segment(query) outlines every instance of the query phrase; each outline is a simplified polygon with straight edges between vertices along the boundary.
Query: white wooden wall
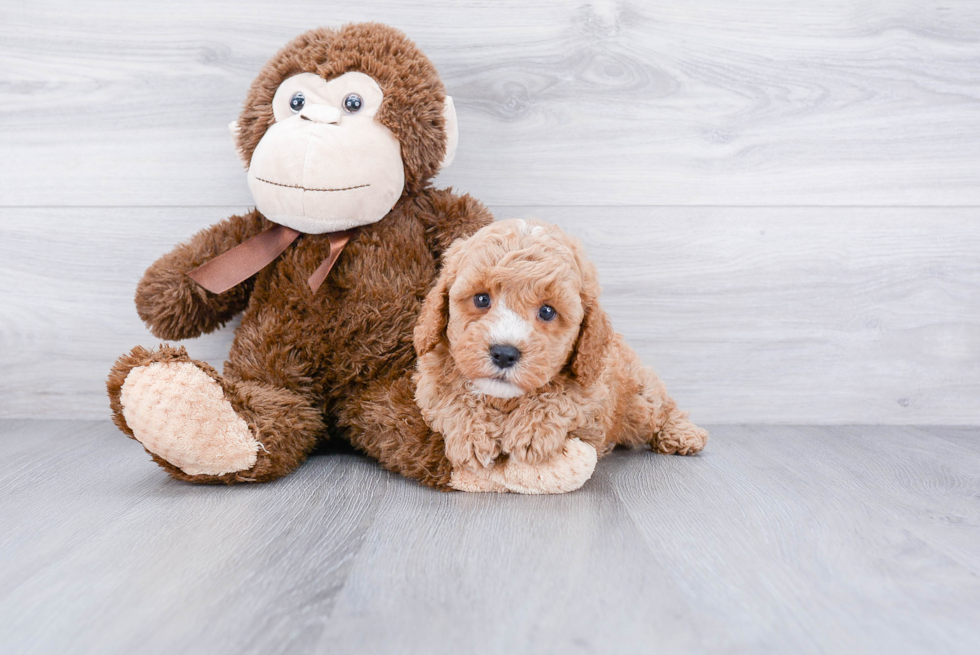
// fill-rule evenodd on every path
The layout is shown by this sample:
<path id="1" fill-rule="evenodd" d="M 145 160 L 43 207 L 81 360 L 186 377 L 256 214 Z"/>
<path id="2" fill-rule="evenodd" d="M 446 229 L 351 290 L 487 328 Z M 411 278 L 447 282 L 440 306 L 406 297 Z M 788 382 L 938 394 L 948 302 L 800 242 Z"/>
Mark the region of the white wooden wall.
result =
<path id="1" fill-rule="evenodd" d="M 458 108 L 462 139 L 456 163 L 437 181 L 483 199 L 499 218 L 535 216 L 551 220 L 582 237 L 600 268 L 613 321 L 703 423 L 980 423 L 980 2 L 965 0 L 620 2 L 498 1 L 469 4 L 446 0 L 366 2 L 109 2 L 93 0 L 5 0 L 0 6 L 0 417 L 107 417 L 103 380 L 114 358 L 137 344 L 156 345 L 135 314 L 131 296 L 142 269 L 179 240 L 251 203 L 227 133 L 253 76 L 280 45 L 306 28 L 360 20 L 384 21 L 404 29 L 435 61 Z M 230 343 L 230 330 L 187 343 L 193 354 L 219 364 Z"/>

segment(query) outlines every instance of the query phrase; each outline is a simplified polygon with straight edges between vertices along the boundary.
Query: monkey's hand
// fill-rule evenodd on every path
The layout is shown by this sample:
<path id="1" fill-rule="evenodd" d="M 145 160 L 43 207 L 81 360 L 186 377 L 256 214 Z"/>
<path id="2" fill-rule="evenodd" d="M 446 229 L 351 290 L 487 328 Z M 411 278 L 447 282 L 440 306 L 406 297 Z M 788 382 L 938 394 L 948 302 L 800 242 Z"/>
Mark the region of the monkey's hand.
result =
<path id="1" fill-rule="evenodd" d="M 256 235 L 271 225 L 257 211 L 241 216 L 233 216 L 196 234 L 187 242 L 179 245 L 150 266 L 137 286 L 135 300 L 138 314 L 155 336 L 168 340 L 177 340 L 195 337 L 212 331 L 223 325 L 246 306 L 254 283 L 252 278 L 221 294 L 212 294 L 187 276 L 188 272 Z"/>

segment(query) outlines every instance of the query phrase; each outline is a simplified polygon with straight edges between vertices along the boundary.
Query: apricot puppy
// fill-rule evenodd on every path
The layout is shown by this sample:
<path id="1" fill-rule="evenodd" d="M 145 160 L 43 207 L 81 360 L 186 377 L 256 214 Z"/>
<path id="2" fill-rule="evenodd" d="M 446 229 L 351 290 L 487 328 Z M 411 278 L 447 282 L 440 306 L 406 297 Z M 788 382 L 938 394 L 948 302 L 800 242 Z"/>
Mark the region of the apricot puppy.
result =
<path id="1" fill-rule="evenodd" d="M 506 220 L 486 226 L 467 239 L 456 241 L 446 253 L 440 278 L 427 297 L 414 332 L 418 362 L 416 400 L 428 425 L 445 438 L 446 454 L 453 466 L 451 485 L 458 490 L 533 493 L 561 493 L 579 488 L 592 474 L 597 459 L 619 445 L 634 447 L 646 445 L 664 454 L 695 454 L 704 447 L 708 433 L 694 425 L 667 394 L 664 385 L 614 330 L 599 303 L 600 290 L 594 265 L 586 259 L 581 244 L 555 226 L 535 221 Z"/>

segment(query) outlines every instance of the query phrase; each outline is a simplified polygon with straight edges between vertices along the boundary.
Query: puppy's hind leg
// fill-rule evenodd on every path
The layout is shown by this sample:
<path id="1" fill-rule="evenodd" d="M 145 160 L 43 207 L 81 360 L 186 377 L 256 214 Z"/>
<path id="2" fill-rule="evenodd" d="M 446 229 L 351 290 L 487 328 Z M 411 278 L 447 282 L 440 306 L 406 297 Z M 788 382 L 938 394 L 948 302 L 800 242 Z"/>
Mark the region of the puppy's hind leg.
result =
<path id="1" fill-rule="evenodd" d="M 706 444 L 708 433 L 689 420 L 687 412 L 679 410 L 676 403 L 667 393 L 665 386 L 649 368 L 644 367 L 639 377 L 640 387 L 627 404 L 627 409 L 617 443 L 634 447 L 648 443 L 653 450 L 663 454 L 691 455 L 700 452 Z"/>
<path id="2" fill-rule="evenodd" d="M 675 405 L 670 411 L 667 419 L 651 443 L 651 447 L 661 453 L 666 454 L 690 455 L 698 453 L 705 447 L 708 437 L 707 431 L 697 426 L 688 419 L 688 413 L 677 409 Z"/>

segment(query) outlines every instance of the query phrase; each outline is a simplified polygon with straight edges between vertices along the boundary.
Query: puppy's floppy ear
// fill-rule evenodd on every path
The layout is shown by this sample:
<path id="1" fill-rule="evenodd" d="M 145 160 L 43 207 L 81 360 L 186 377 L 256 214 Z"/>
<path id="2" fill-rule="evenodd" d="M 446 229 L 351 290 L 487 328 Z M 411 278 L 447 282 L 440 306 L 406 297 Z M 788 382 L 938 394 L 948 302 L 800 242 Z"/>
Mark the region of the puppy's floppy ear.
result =
<path id="1" fill-rule="evenodd" d="M 444 253 L 442 257 L 443 263 L 442 269 L 434 287 L 430 290 L 424 302 L 414 330 L 414 343 L 417 356 L 425 355 L 437 346 L 445 334 L 449 318 L 449 290 L 456 279 L 459 261 L 462 249 L 463 239 L 456 239 Z"/>
<path id="2" fill-rule="evenodd" d="M 594 265 L 586 259 L 582 246 L 576 240 L 572 240 L 572 248 L 582 276 L 582 290 L 581 295 L 584 312 L 579 334 L 571 358 L 571 370 L 582 387 L 590 387 L 598 381 L 604 369 L 606 357 L 611 343 L 615 336 L 610 319 L 599 303 L 600 288 L 598 282 L 598 274 Z"/>
<path id="3" fill-rule="evenodd" d="M 571 368 L 578 382 L 584 387 L 589 387 L 596 383 L 601 375 L 605 366 L 605 361 L 614 333 L 609 317 L 596 301 L 593 305 L 586 305 L 584 317 L 572 357 Z"/>

